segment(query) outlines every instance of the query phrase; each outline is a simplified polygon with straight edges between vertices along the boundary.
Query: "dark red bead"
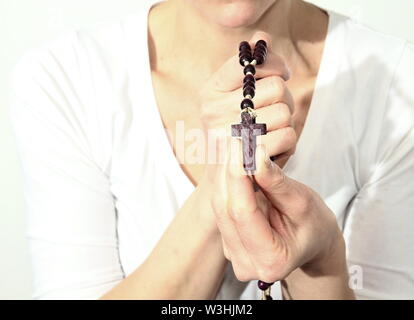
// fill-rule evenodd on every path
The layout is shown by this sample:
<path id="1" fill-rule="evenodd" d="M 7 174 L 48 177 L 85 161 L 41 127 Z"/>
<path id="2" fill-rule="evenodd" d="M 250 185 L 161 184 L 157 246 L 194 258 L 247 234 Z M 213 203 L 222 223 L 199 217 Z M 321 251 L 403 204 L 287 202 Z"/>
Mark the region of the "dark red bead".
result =
<path id="1" fill-rule="evenodd" d="M 244 98 L 245 97 L 249 95 L 252 97 L 250 98 L 254 98 L 255 94 L 255 92 L 254 88 L 250 87 L 246 87 L 243 91 Z"/>
<path id="2" fill-rule="evenodd" d="M 265 57 L 261 55 L 254 55 L 253 59 L 256 60 L 256 64 L 259 65 L 263 64 L 265 60 Z"/>
<path id="3" fill-rule="evenodd" d="M 247 74 L 244 78 L 243 83 L 250 82 L 251 82 L 255 83 L 256 81 L 255 77 L 254 76 L 249 74 L 248 76 Z"/>
<path id="4" fill-rule="evenodd" d="M 243 110 L 249 108 L 253 109 L 254 107 L 253 101 L 249 99 L 244 99 L 241 103 L 241 109 Z"/>
<path id="5" fill-rule="evenodd" d="M 257 44 L 254 49 L 254 51 L 259 50 L 263 51 L 267 51 L 267 46 L 261 45 L 262 44 Z"/>
<path id="6" fill-rule="evenodd" d="M 243 88 L 244 89 L 248 87 L 252 87 L 253 89 L 257 88 L 255 87 L 255 83 L 251 81 L 246 82 L 244 83 Z"/>
<path id="7" fill-rule="evenodd" d="M 253 54 L 254 55 L 261 55 L 265 57 L 267 56 L 267 51 L 259 49 L 260 50 L 255 50 Z"/>
<path id="8" fill-rule="evenodd" d="M 266 41 L 262 40 L 260 40 L 256 42 L 256 48 L 258 46 L 262 46 L 267 47 L 267 45 Z"/>
<path id="9" fill-rule="evenodd" d="M 256 70 L 254 66 L 252 65 L 247 65 L 244 69 L 244 73 L 246 76 L 248 72 L 252 73 L 254 75 L 256 74 Z"/>
<path id="10" fill-rule="evenodd" d="M 253 55 L 253 59 L 262 59 L 264 62 L 266 58 L 266 55 L 259 53 Z"/>
<path id="11" fill-rule="evenodd" d="M 244 57 L 240 57 L 239 61 L 240 65 L 244 67 L 246 65 L 246 61 L 248 63 L 251 63 L 253 59 L 250 55 L 250 57 L 248 56 L 242 56 Z"/>
<path id="12" fill-rule="evenodd" d="M 274 299 L 270 296 L 266 296 L 266 300 L 272 300 Z"/>
<path id="13" fill-rule="evenodd" d="M 250 42 L 244 41 L 240 43 L 239 47 L 239 51 L 243 50 L 244 49 L 252 50 L 251 49 L 251 47 L 249 43 Z"/>
<path id="14" fill-rule="evenodd" d="M 251 52 L 247 52 L 243 51 L 239 53 L 239 62 L 244 68 L 246 62 L 250 63 L 253 59 Z"/>
<path id="15" fill-rule="evenodd" d="M 249 49 L 249 51 L 240 51 L 239 53 L 239 57 L 245 55 L 252 55 L 252 53 Z"/>
<path id="16" fill-rule="evenodd" d="M 261 47 L 257 48 L 256 48 L 253 53 L 253 55 L 262 54 L 260 55 L 266 56 L 267 54 L 267 49 L 262 47 L 260 48 Z"/>
<path id="17" fill-rule="evenodd" d="M 267 47 L 261 46 L 259 45 L 255 47 L 254 50 L 255 51 L 260 51 L 267 52 Z"/>
<path id="18" fill-rule="evenodd" d="M 239 57 L 246 55 L 247 55 L 251 56 L 252 54 L 253 53 L 249 50 L 243 50 L 239 52 Z"/>
<path id="19" fill-rule="evenodd" d="M 260 48 L 255 48 L 254 54 L 253 55 L 253 59 L 256 60 L 257 64 L 258 65 L 259 65 L 263 64 L 266 58 L 267 54 L 267 49 L 262 47 L 263 48 L 258 47 Z"/>
<path id="20" fill-rule="evenodd" d="M 258 288 L 263 291 L 267 290 L 270 287 L 275 283 L 267 283 L 259 280 L 258 283 Z"/>
<path id="21" fill-rule="evenodd" d="M 252 55 L 252 54 L 251 50 L 242 50 L 239 52 L 239 56 L 246 55 Z"/>

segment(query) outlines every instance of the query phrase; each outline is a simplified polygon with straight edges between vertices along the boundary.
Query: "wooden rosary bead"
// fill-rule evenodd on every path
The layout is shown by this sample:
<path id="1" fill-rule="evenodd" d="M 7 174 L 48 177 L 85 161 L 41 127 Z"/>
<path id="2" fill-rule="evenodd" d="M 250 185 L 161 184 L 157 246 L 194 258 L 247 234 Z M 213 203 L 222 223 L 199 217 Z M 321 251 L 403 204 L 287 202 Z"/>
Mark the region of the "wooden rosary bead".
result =
<path id="1" fill-rule="evenodd" d="M 263 64 L 266 58 L 266 54 L 261 51 L 257 51 L 259 52 L 255 52 L 253 56 L 253 59 L 256 60 L 257 64 L 258 65 L 259 65 Z"/>
<path id="2" fill-rule="evenodd" d="M 267 49 L 268 50 L 266 46 L 260 45 L 258 46 L 256 46 L 253 52 L 260 52 L 267 53 Z"/>
<path id="3" fill-rule="evenodd" d="M 251 50 L 251 47 L 249 43 L 250 42 L 244 41 L 240 43 L 239 47 L 239 51 L 243 51 L 241 50 L 245 49 Z"/>
<path id="4" fill-rule="evenodd" d="M 275 283 L 267 283 L 259 280 L 258 283 L 258 288 L 263 291 L 267 290 L 268 288 L 274 284 Z"/>
<path id="5" fill-rule="evenodd" d="M 243 88 L 243 90 L 247 88 L 248 87 L 250 87 L 254 89 L 254 90 L 256 89 L 255 84 L 255 83 L 251 81 L 247 81 L 249 82 L 244 83 Z"/>
<path id="6" fill-rule="evenodd" d="M 250 64 L 246 66 L 245 66 L 244 70 L 244 74 L 247 75 L 248 73 L 252 73 L 250 74 L 254 75 L 256 74 L 256 71 L 255 66 L 254 66 Z"/>
<path id="7" fill-rule="evenodd" d="M 245 97 L 250 96 L 252 100 L 253 97 L 254 99 L 255 94 L 255 90 L 251 87 L 246 87 L 243 91 L 244 98 Z"/>
<path id="8" fill-rule="evenodd" d="M 242 101 L 240 106 L 242 110 L 241 115 L 241 122 L 231 126 L 232 136 L 241 138 L 243 147 L 243 166 L 248 175 L 254 175 L 256 168 L 256 160 L 254 155 L 256 148 L 256 137 L 267 133 L 267 129 L 266 124 L 256 123 L 256 116 L 254 112 L 254 104 L 252 100 L 255 97 L 256 81 L 261 79 L 255 79 L 256 69 L 255 65 L 259 65 L 265 62 L 267 54 L 267 43 L 263 40 L 259 40 L 256 44 L 252 54 L 251 45 L 246 41 L 241 42 L 239 46 L 239 62 L 244 67 L 243 92 L 245 99 Z M 262 300 L 273 300 L 271 296 L 271 287 L 274 283 L 267 283 L 259 280 L 257 284 L 262 293 Z"/>
<path id="9" fill-rule="evenodd" d="M 252 53 L 252 51 L 250 47 L 244 47 L 240 49 L 239 54 L 244 53 Z"/>
<path id="10" fill-rule="evenodd" d="M 253 75 L 249 74 L 245 76 L 243 82 L 244 83 L 248 82 L 252 82 L 254 83 L 256 82 L 256 78 Z"/>
<path id="11" fill-rule="evenodd" d="M 240 51 L 239 56 L 239 57 L 246 56 L 252 56 L 252 55 L 251 51 Z"/>
<path id="12" fill-rule="evenodd" d="M 251 53 L 245 53 L 241 52 L 239 56 L 239 62 L 243 67 L 247 65 L 248 64 L 250 64 L 253 59 L 253 55 L 252 57 Z"/>
<path id="13" fill-rule="evenodd" d="M 245 66 L 251 63 L 253 59 L 253 57 L 249 56 L 242 56 L 244 57 L 240 57 L 239 61 L 240 65 L 244 67 Z"/>
<path id="14" fill-rule="evenodd" d="M 267 47 L 263 46 L 256 46 L 253 52 L 260 52 L 267 53 Z"/>
<path id="15" fill-rule="evenodd" d="M 253 109 L 254 109 L 254 104 L 252 100 L 250 99 L 244 99 L 241 104 L 241 109 L 244 110 L 248 108 Z"/>
<path id="16" fill-rule="evenodd" d="M 256 55 L 252 58 L 255 60 L 256 60 L 256 65 L 260 65 L 264 63 L 265 58 L 261 55 Z"/>
<path id="17" fill-rule="evenodd" d="M 267 44 L 266 41 L 262 40 L 258 40 L 256 43 L 256 46 L 263 46 L 267 48 Z"/>
<path id="18" fill-rule="evenodd" d="M 267 55 L 267 51 L 260 49 L 259 50 L 255 50 L 253 54 L 253 56 L 260 55 L 264 57 L 268 56 Z"/>
<path id="19" fill-rule="evenodd" d="M 239 49 L 239 62 L 243 67 L 249 64 L 250 64 L 253 59 L 251 46 L 250 45 L 247 41 L 244 41 L 240 44 Z"/>
<path id="20" fill-rule="evenodd" d="M 239 54 L 239 58 L 244 57 L 252 57 L 252 53 L 249 51 L 241 51 Z"/>
<path id="21" fill-rule="evenodd" d="M 256 64 L 259 65 L 263 64 L 266 58 L 267 54 L 267 45 L 265 41 L 261 40 L 260 40 L 256 43 L 255 48 L 253 54 L 253 59 L 256 60 Z"/>

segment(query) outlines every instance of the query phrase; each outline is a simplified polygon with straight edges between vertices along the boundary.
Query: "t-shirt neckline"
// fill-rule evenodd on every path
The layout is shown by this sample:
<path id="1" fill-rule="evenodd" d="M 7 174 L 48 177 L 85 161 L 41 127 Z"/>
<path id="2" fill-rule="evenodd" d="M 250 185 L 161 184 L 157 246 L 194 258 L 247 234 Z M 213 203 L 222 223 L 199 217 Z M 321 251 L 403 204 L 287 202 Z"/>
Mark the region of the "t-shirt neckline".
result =
<path id="1" fill-rule="evenodd" d="M 338 40 L 334 33 L 336 33 L 336 28 L 341 16 L 329 10 L 325 10 L 329 17 L 328 21 L 327 32 L 319 69 L 315 82 L 314 90 L 310 106 L 302 132 L 297 144 L 296 153 L 289 158 L 283 169 L 284 172 L 289 173 L 302 161 L 307 161 L 301 157 L 300 149 L 312 141 L 312 136 L 320 132 L 320 128 L 316 126 L 318 118 L 324 118 L 324 114 L 327 110 L 327 105 L 322 103 L 324 90 L 320 90 L 326 84 L 331 72 L 335 72 L 332 67 L 336 65 L 334 60 L 338 58 L 335 52 L 336 45 Z M 141 20 L 144 24 L 144 36 L 142 37 L 143 43 L 139 48 L 145 48 L 142 63 L 145 64 L 145 75 L 149 76 L 147 83 L 147 89 L 149 93 L 151 101 L 146 101 L 149 106 L 148 111 L 151 109 L 154 129 L 152 133 L 158 137 L 153 145 L 157 148 L 156 152 L 162 160 L 164 169 L 168 171 L 168 174 L 173 176 L 172 178 L 179 182 L 180 188 L 191 192 L 195 187 L 180 165 L 178 160 L 175 155 L 173 148 L 168 138 L 157 103 L 152 81 L 150 61 L 148 46 L 148 30 L 149 14 L 152 7 L 164 1 L 159 1 L 155 2 L 148 2 L 143 11 L 145 17 Z"/>

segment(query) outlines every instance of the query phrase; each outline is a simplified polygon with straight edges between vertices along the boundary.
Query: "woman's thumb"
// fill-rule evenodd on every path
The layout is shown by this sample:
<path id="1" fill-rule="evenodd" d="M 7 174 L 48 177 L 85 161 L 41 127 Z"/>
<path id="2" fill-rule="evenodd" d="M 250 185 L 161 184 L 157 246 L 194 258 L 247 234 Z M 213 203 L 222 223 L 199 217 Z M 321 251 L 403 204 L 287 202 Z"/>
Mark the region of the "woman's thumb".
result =
<path id="1" fill-rule="evenodd" d="M 257 183 L 269 199 L 275 206 L 282 205 L 281 200 L 281 195 L 286 195 L 291 190 L 290 185 L 291 181 L 284 173 L 278 165 L 272 161 L 267 153 L 264 145 L 259 145 L 256 150 L 256 159 L 257 169 L 255 175 L 255 179 Z"/>

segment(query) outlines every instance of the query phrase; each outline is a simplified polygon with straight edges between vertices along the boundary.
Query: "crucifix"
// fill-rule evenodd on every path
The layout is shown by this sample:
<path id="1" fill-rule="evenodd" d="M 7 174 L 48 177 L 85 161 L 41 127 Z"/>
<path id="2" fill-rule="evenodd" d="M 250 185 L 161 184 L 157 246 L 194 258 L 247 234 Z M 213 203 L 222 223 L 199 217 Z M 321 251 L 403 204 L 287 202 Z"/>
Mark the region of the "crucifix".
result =
<path id="1" fill-rule="evenodd" d="M 256 169 L 255 150 L 256 152 L 256 137 L 258 136 L 265 135 L 267 132 L 266 124 L 258 124 L 253 113 L 248 110 L 246 110 L 241 113 L 241 123 L 239 124 L 232 125 L 232 137 L 241 137 L 242 141 L 243 158 L 243 162 L 244 168 L 249 175 L 253 175 Z"/>
<path id="2" fill-rule="evenodd" d="M 256 170 L 256 164 L 255 153 L 257 144 L 256 141 L 257 136 L 266 135 L 267 131 L 266 124 L 260 124 L 256 123 L 256 116 L 254 112 L 254 104 L 252 100 L 255 96 L 256 82 L 256 70 L 255 66 L 264 64 L 267 54 L 267 43 L 263 40 L 257 41 L 253 53 L 249 42 L 245 41 L 241 42 L 239 46 L 239 63 L 244 69 L 243 71 L 245 76 L 243 80 L 243 93 L 244 99 L 241 104 L 241 124 L 236 124 L 231 126 L 232 136 L 241 138 L 242 142 L 243 160 L 243 165 L 246 172 L 252 178 L 253 186 L 255 192 L 260 190 L 254 179 L 254 175 Z M 272 300 L 271 291 L 272 283 L 267 283 L 262 281 L 258 281 L 258 287 L 262 292 L 262 300 Z"/>

